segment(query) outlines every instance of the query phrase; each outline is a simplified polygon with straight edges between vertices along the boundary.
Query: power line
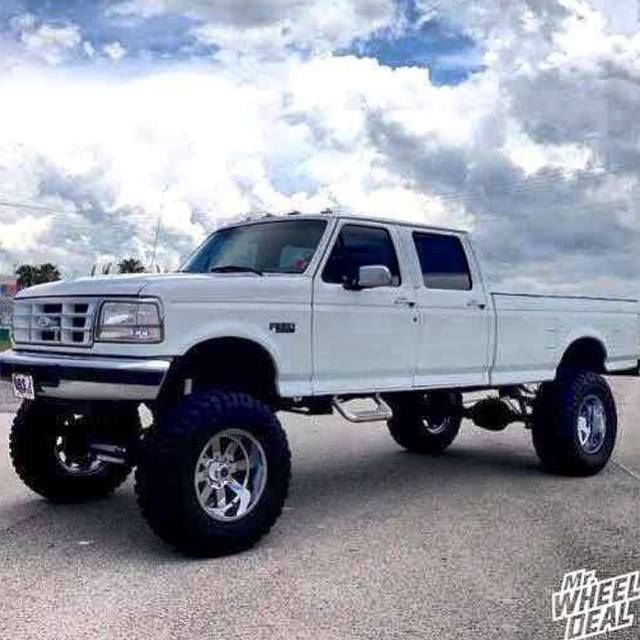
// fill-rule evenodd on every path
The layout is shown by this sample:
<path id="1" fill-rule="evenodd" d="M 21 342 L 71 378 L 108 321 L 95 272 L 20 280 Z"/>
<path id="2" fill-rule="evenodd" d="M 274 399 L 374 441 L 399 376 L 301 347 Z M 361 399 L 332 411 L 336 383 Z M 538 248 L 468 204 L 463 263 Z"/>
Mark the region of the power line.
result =
<path id="1" fill-rule="evenodd" d="M 525 195 L 542 191 L 550 185 L 554 185 L 563 182 L 559 176 L 541 176 L 510 182 L 505 180 L 492 187 L 499 191 L 502 187 L 502 194 L 510 196 Z M 86 214 L 90 211 L 80 209 L 66 211 L 45 205 L 39 205 L 26 202 L 6 199 L 0 199 L 0 207 L 13 208 L 51 213 L 54 217 Z M 616 164 L 602 171 L 594 171 L 573 176 L 574 181 L 585 182 L 595 181 L 618 175 L 630 169 L 638 170 L 638 162 Z M 428 191 L 427 195 L 432 195 L 445 202 L 453 202 L 470 203 L 481 197 L 491 197 L 491 193 L 484 192 L 479 196 L 474 194 L 456 193 L 435 188 Z M 164 205 L 163 198 L 157 220 L 156 235 L 156 241 L 159 233 Z M 67 219 L 66 224 L 85 224 L 80 221 L 71 221 Z M 168 186 L 164 186 L 163 193 L 167 191 Z M 149 216 L 153 215 L 145 212 L 143 216 Z"/>
<path id="2" fill-rule="evenodd" d="M 511 182 L 504 181 L 500 184 L 496 185 L 496 190 L 502 187 L 501 193 L 511 196 L 514 195 L 527 195 L 545 190 L 548 186 L 557 184 L 561 182 L 560 177 L 554 177 L 547 176 L 543 177 L 535 178 Z M 593 181 L 600 180 L 620 174 L 629 169 L 638 169 L 638 163 L 626 163 L 624 164 L 615 165 L 611 168 L 601 172 L 596 172 L 580 175 L 577 179 L 581 181 Z M 459 202 L 468 203 L 479 198 L 475 194 L 453 193 L 431 188 L 430 194 L 435 196 L 446 202 Z M 492 195 L 486 192 L 481 195 L 485 197 L 489 197 Z"/>
<path id="3" fill-rule="evenodd" d="M 640 192 L 636 195 L 617 198 L 610 198 L 601 201 L 587 202 L 577 201 L 573 203 L 556 204 L 552 202 L 544 202 L 543 205 L 546 211 L 550 210 L 559 215 L 568 212 L 575 214 L 585 214 L 595 212 L 602 212 L 604 207 L 614 207 L 619 206 L 621 211 L 624 206 L 634 206 L 640 204 Z M 505 216 L 504 207 L 492 209 L 485 206 L 478 216 L 479 221 L 492 219 L 496 220 L 507 217 L 518 218 L 526 211 L 527 214 L 535 213 L 535 204 L 529 201 L 526 209 L 520 210 L 519 215 Z M 77 233 L 85 233 L 98 225 L 88 220 L 67 220 L 63 214 L 53 216 L 54 220 L 59 220 L 64 223 L 65 228 Z M 159 242 L 157 227 L 153 245 L 157 249 Z M 154 257 L 149 264 L 153 267 Z"/>
<path id="4" fill-rule="evenodd" d="M 62 214 L 63 213 L 77 213 L 77 211 L 70 211 L 66 212 L 46 206 L 42 205 L 35 205 L 27 203 L 3 200 L 0 200 L 0 206 L 7 207 L 17 208 L 29 210 L 49 212 Z"/>

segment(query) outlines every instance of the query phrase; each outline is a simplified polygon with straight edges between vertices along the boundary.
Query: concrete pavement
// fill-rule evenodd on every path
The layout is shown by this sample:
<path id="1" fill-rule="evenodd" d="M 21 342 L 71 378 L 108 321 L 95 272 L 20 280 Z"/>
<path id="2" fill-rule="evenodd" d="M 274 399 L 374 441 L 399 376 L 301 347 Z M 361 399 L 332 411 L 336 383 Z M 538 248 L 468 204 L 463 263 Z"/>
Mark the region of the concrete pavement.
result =
<path id="1" fill-rule="evenodd" d="M 18 401 L 14 398 L 12 390 L 10 384 L 4 382 L 0 382 L 0 413 L 8 413 L 15 412 L 19 405 Z"/>
<path id="2" fill-rule="evenodd" d="M 206 561 L 187 560 L 169 550 L 150 533 L 138 514 L 130 482 L 111 499 L 85 506 L 50 506 L 23 487 L 11 471 L 3 436 L 0 449 L 0 638 L 127 638 L 389 638 L 563 638 L 564 626 L 551 622 L 550 596 L 566 571 L 589 567 L 608 577 L 640 568 L 638 533 L 640 521 L 640 380 L 614 380 L 621 418 L 621 435 L 613 463 L 596 478 L 571 479 L 548 476 L 540 470 L 527 432 L 517 425 L 498 435 L 467 425 L 447 454 L 437 458 L 410 455 L 397 447 L 381 424 L 352 425 L 336 418 L 307 419 L 282 415 L 293 450 L 293 485 L 286 510 L 270 535 L 251 551 L 232 557 Z M 616 639 L 640 637 L 640 624 L 610 637 Z M 0 416 L 0 431 L 6 436 L 10 416 Z"/>

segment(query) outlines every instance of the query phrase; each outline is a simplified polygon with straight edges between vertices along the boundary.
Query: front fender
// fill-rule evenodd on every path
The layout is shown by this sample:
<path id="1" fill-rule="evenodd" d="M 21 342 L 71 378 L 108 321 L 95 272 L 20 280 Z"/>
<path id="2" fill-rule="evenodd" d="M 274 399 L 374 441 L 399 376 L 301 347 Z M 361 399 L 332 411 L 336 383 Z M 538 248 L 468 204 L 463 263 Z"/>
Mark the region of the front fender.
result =
<path id="1" fill-rule="evenodd" d="M 201 328 L 195 332 L 185 337 L 177 344 L 175 356 L 183 356 L 193 348 L 207 341 L 222 338 L 233 338 L 244 339 L 255 343 L 264 349 L 271 356 L 277 371 L 278 365 L 282 360 L 281 350 L 269 332 L 254 325 L 250 326 L 231 322 L 221 322 Z"/>
<path id="2" fill-rule="evenodd" d="M 219 338 L 234 338 L 248 340 L 263 348 L 271 356 L 276 372 L 276 384 L 278 393 L 284 397 L 310 395 L 312 374 L 311 341 L 311 314 L 309 305 L 301 304 L 257 303 L 213 306 L 204 305 L 174 306 L 166 315 L 168 322 L 165 333 L 170 356 L 181 357 L 198 344 Z M 276 324 L 294 327 L 292 331 L 282 332 L 270 329 Z"/>

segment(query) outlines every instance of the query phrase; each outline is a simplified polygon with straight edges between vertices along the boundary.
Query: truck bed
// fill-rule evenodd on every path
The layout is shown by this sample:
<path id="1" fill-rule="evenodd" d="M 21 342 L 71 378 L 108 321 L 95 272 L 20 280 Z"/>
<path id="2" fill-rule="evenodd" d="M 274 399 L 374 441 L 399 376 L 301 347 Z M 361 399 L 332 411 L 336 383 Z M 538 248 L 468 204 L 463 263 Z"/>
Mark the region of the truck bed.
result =
<path id="1" fill-rule="evenodd" d="M 559 360 L 570 345 L 578 339 L 591 339 L 606 347 L 605 367 L 608 372 L 626 370 L 637 366 L 640 341 L 639 324 L 640 303 L 635 299 L 577 296 L 546 295 L 491 292 L 492 305 L 495 311 L 495 323 L 493 335 L 493 358 L 490 376 L 492 385 L 533 382 L 552 378 Z"/>

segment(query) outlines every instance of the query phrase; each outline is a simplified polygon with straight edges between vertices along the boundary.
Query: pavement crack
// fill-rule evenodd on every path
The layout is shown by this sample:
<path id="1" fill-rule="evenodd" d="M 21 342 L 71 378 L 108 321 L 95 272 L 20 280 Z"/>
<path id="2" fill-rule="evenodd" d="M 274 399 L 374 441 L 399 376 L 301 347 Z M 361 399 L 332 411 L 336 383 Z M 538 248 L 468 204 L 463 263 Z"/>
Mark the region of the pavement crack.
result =
<path id="1" fill-rule="evenodd" d="M 615 465 L 632 477 L 637 481 L 640 482 L 640 474 L 629 468 L 625 465 L 617 460 L 613 460 L 613 464 Z"/>

